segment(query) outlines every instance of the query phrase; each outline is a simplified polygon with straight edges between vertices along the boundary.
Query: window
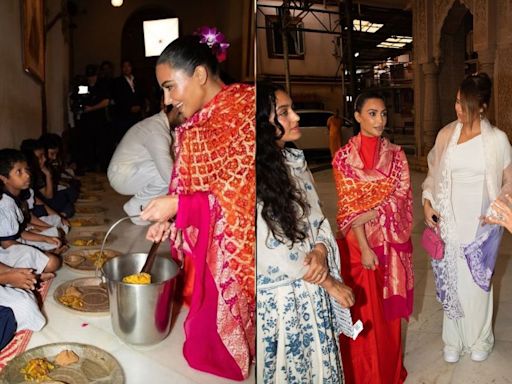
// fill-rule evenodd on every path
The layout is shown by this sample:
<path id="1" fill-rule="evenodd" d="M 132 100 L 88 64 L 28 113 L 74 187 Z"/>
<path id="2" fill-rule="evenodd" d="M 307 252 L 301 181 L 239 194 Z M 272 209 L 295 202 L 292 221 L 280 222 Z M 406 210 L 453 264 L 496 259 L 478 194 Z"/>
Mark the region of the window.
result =
<path id="1" fill-rule="evenodd" d="M 284 58 L 284 53 L 281 29 L 281 20 L 279 16 L 265 15 L 268 57 L 273 58 Z M 288 54 L 290 59 L 304 59 L 304 33 L 300 30 L 304 28 L 303 23 L 298 20 L 292 18 L 287 28 Z"/>

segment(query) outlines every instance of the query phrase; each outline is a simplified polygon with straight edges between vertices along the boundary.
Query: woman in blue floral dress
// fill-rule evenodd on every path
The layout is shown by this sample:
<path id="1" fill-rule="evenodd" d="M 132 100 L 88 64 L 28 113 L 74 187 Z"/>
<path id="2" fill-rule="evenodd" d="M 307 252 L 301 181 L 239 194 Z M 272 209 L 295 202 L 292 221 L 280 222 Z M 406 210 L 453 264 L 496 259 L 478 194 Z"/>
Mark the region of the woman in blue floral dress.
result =
<path id="1" fill-rule="evenodd" d="M 321 210 L 318 197 L 302 151 L 285 147 L 285 143 L 297 140 L 301 134 L 298 124 L 299 118 L 292 108 L 291 100 L 284 90 L 274 85 L 257 84 L 257 260 L 257 383 L 327 383 L 331 384 L 344 383 L 338 344 L 340 329 L 339 315 L 354 303 L 352 291 L 342 281 L 339 274 L 339 252 L 329 224 Z"/>

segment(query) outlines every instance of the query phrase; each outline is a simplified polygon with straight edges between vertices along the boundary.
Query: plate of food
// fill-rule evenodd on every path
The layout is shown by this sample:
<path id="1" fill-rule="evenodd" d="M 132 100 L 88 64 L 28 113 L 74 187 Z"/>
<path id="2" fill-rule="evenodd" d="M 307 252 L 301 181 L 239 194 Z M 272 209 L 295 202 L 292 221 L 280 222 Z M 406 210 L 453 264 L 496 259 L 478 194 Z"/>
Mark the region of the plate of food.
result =
<path id="1" fill-rule="evenodd" d="M 125 383 L 125 377 L 119 362 L 109 353 L 92 345 L 76 343 L 55 343 L 40 346 L 28 350 L 11 360 L 3 369 L 0 375 L 0 384 L 23 384 L 31 382 L 41 383 L 94 384 L 104 383 L 115 384 L 121 384 Z"/>
<path id="2" fill-rule="evenodd" d="M 97 277 L 89 277 L 70 280 L 63 283 L 56 288 L 53 295 L 54 300 L 59 304 L 73 311 L 92 314 L 109 314 L 109 301 L 106 286 L 102 285 L 101 279 Z"/>
<path id="3" fill-rule="evenodd" d="M 107 260 L 120 255 L 122 253 L 111 249 L 105 249 L 101 252 L 100 248 L 92 248 L 92 249 L 72 251 L 66 253 L 63 258 L 64 263 L 71 268 L 79 272 L 90 272 L 102 267 Z"/>
<path id="4" fill-rule="evenodd" d="M 95 247 L 100 246 L 105 236 L 106 232 L 100 231 L 95 232 L 83 231 L 78 232 L 78 233 L 68 236 L 68 245 L 76 247 Z M 116 238 L 109 235 L 109 239 Z"/>
<path id="5" fill-rule="evenodd" d="M 90 214 L 88 215 L 94 214 L 103 213 L 107 211 L 107 209 L 103 207 L 99 206 L 78 206 L 80 205 L 76 206 L 75 211 L 78 214 Z"/>
<path id="6" fill-rule="evenodd" d="M 77 200 L 77 203 L 95 203 L 100 201 L 100 200 L 99 196 L 92 194 L 87 194 L 83 193 L 85 194 L 80 194 Z"/>
<path id="7" fill-rule="evenodd" d="M 95 182 L 97 183 L 91 184 L 82 184 L 82 186 L 80 188 L 81 191 L 86 193 L 93 192 L 105 192 L 105 188 L 99 183 Z"/>
<path id="8" fill-rule="evenodd" d="M 81 227 L 101 226 L 107 223 L 108 223 L 108 219 L 92 216 L 88 217 L 76 217 L 69 219 L 70 224 L 72 228 Z"/>

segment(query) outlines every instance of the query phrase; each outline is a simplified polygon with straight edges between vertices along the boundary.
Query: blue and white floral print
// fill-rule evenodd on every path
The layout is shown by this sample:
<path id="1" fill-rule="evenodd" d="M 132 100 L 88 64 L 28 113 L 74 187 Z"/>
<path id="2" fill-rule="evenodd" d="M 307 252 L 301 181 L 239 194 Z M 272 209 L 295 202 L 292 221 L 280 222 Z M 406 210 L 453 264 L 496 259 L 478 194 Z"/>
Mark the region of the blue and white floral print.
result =
<path id="1" fill-rule="evenodd" d="M 312 177 L 308 170 L 302 150 L 287 149 L 283 152 L 292 177 L 304 194 L 310 207 L 310 212 L 305 227 L 308 238 L 292 247 L 274 238 L 261 214 L 261 204 L 258 204 L 257 233 L 257 383 L 338 384 L 343 383 L 343 373 L 340 360 L 337 325 L 332 306 L 340 304 L 334 302 L 322 287 L 305 282 L 302 277 L 308 269 L 304 264 L 304 259 L 316 243 L 322 242 L 328 250 L 328 261 L 331 275 L 339 280 L 339 253 L 329 224 L 322 213 Z"/>

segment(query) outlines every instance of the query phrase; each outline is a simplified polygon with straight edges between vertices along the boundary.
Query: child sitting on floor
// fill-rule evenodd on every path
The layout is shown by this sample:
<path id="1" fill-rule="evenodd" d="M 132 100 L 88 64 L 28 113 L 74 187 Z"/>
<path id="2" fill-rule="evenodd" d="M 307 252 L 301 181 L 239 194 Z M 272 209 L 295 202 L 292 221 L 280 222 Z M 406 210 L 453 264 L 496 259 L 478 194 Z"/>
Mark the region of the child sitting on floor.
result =
<path id="1" fill-rule="evenodd" d="M 21 150 L 26 158 L 31 174 L 31 185 L 37 197 L 64 216 L 69 218 L 73 216 L 75 211 L 72 199 L 67 191 L 59 188 L 54 181 L 51 169 L 48 165 L 43 144 L 39 140 L 27 139 L 22 141 Z"/>
<path id="2" fill-rule="evenodd" d="M 75 203 L 78 197 L 80 189 L 80 181 L 74 177 L 74 173 L 72 169 L 66 168 L 65 164 L 62 158 L 63 157 L 62 148 L 63 146 L 61 137 L 54 133 L 47 133 L 42 135 L 39 139 L 45 150 L 46 163 L 53 175 L 54 187 L 56 190 L 63 191 L 68 195 L 71 202 Z"/>
<path id="3" fill-rule="evenodd" d="M 0 262 L 12 267 L 33 268 L 43 281 L 52 278 L 55 272 L 60 266 L 60 259 L 55 255 L 49 252 L 43 252 L 35 247 L 25 244 L 30 243 L 40 248 L 47 248 L 59 250 L 62 241 L 57 237 L 45 235 L 25 230 L 27 224 L 30 220 L 30 214 L 27 209 L 23 212 L 19 205 L 22 203 L 18 197 L 22 191 L 28 188 L 30 183 L 30 176 L 25 158 L 21 152 L 13 149 L 1 149 L 0 155 Z"/>
<path id="4" fill-rule="evenodd" d="M 36 197 L 33 189 L 30 188 L 21 192 L 23 193 L 19 197 L 23 197 L 27 203 L 31 216 L 31 223 L 33 226 L 42 230 L 46 229 L 50 227 L 55 227 L 60 230 L 65 234 L 69 233 L 70 225 L 69 220 L 66 218 L 61 216 L 54 210 L 43 202 L 43 201 Z"/>

